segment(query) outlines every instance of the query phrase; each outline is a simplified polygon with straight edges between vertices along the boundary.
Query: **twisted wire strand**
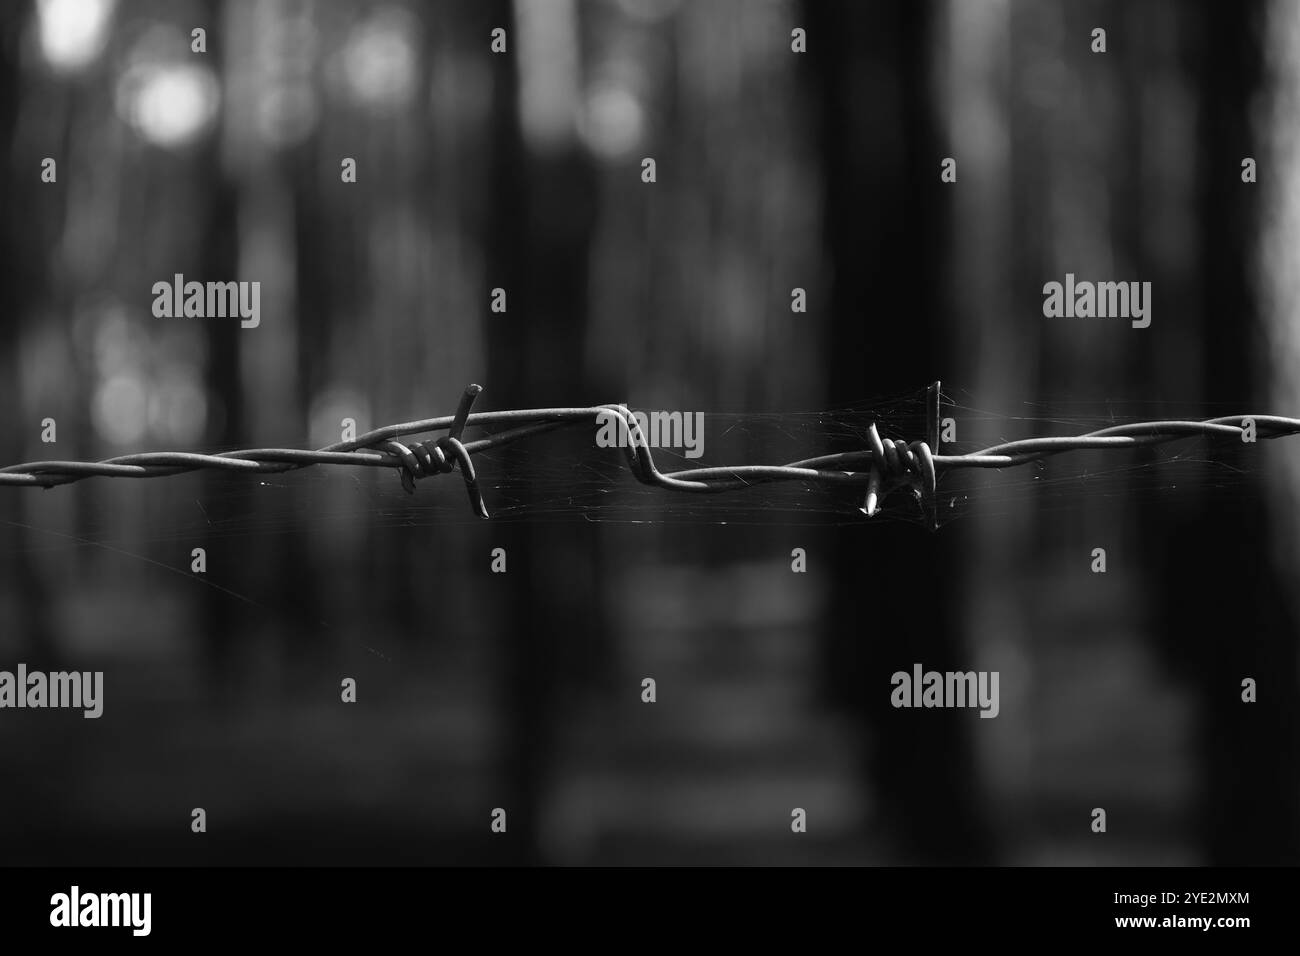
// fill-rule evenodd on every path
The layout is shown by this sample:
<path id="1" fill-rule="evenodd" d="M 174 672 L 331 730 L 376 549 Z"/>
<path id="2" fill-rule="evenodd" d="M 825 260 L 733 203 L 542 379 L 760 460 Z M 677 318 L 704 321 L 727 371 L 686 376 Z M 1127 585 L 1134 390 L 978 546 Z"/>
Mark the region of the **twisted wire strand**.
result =
<path id="1" fill-rule="evenodd" d="M 895 490 L 906 489 L 924 506 L 934 498 L 939 476 L 948 469 L 1014 467 L 1070 451 L 1151 446 L 1193 437 L 1241 440 L 1248 420 L 1253 423 L 1258 440 L 1300 433 L 1300 419 L 1269 415 L 1235 415 L 1199 421 L 1173 420 L 1121 424 L 1075 436 L 1029 438 L 1001 443 L 968 454 L 936 455 L 928 442 L 881 439 L 874 423 L 867 430 L 868 447 L 775 465 L 712 466 L 665 472 L 658 470 L 637 418 L 623 405 L 504 410 L 476 413 L 469 411 L 482 388 L 473 384 L 465 389 L 455 414 L 386 426 L 317 450 L 274 448 L 244 449 L 216 454 L 157 452 L 126 455 L 95 462 L 35 461 L 0 468 L 0 485 L 31 485 L 49 488 L 98 476 L 148 478 L 211 469 L 272 475 L 323 464 L 397 468 L 403 488 L 414 494 L 416 479 L 460 470 L 474 513 L 489 518 L 471 456 L 561 428 L 598 423 L 612 414 L 621 417 L 629 438 L 621 447 L 631 473 L 641 483 L 675 492 L 712 493 L 741 490 L 760 483 L 790 481 L 829 486 L 863 486 L 865 494 L 862 510 L 868 517 L 878 513 L 885 499 Z M 478 440 L 461 441 L 466 427 L 509 426 Z M 447 432 L 433 440 L 402 442 L 403 437 L 441 431 Z"/>

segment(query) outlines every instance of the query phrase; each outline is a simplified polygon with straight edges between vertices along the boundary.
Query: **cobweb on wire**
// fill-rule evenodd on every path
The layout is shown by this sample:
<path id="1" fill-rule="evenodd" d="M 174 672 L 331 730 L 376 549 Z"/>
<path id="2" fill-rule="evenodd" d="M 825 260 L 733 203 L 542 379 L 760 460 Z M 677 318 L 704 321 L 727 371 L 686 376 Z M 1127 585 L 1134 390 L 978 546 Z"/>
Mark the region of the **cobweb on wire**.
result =
<path id="1" fill-rule="evenodd" d="M 1020 466 L 994 470 L 963 469 L 945 474 L 940 486 L 940 526 L 973 515 L 1001 516 L 1022 513 L 1031 508 L 1038 514 L 1070 513 L 1093 508 L 1100 502 L 1110 507 L 1140 508 L 1158 504 L 1200 508 L 1211 495 L 1260 495 L 1264 484 L 1256 480 L 1265 468 L 1272 441 L 1261 440 L 1253 444 L 1199 436 L 1142 448 L 1077 450 Z M 1005 441 L 1052 435 L 1079 435 L 1114 425 L 1163 420 L 1201 420 L 1253 411 L 1247 402 L 1208 403 L 1111 399 L 1024 401 L 1003 411 L 963 404 L 964 392 L 944 395 L 944 415 L 958 421 L 958 440 L 943 445 L 942 454 L 965 454 Z"/>
<path id="2" fill-rule="evenodd" d="M 875 518 L 862 515 L 863 486 L 831 486 L 801 481 L 754 484 L 743 490 L 704 494 L 678 492 L 640 484 L 630 472 L 620 449 L 597 447 L 595 423 L 577 424 L 475 454 L 480 483 L 494 522 L 612 522 L 658 524 L 876 525 L 898 521 L 925 527 L 928 516 L 910 495 L 897 492 Z M 79 485 L 98 496 L 131 495 L 127 487 L 142 487 L 175 521 L 154 526 L 153 539 L 183 539 L 201 528 L 208 537 L 290 534 L 342 524 L 424 528 L 482 524 L 465 506 L 463 486 L 456 475 L 422 478 L 411 496 L 402 489 L 395 470 L 316 466 L 281 474 L 254 476 L 213 472 L 131 481 L 92 479 Z M 1088 508 L 1100 500 L 1141 506 L 1155 499 L 1199 502 L 1206 491 L 1256 490 L 1248 478 L 1260 468 L 1259 447 L 1205 438 L 1190 438 L 1160 446 L 1074 451 L 1003 470 L 955 469 L 942 474 L 937 498 L 939 527 L 975 514 L 1055 513 Z M 660 471 L 744 464 L 779 464 L 828 453 L 866 449 L 868 425 L 875 424 L 883 437 L 910 441 L 926 434 L 925 391 L 877 397 L 828 410 L 705 414 L 701 457 L 687 457 L 682 448 L 652 448 Z M 1003 441 L 1047 435 L 1077 435 L 1110 425 L 1159 419 L 1206 418 L 1243 411 L 1245 406 L 1106 401 L 1023 402 L 1003 412 L 966 405 L 945 393 L 942 414 L 955 420 L 958 440 L 942 444 L 943 455 L 972 452 Z M 483 437 L 490 430 L 471 426 L 466 438 Z"/>
<path id="3" fill-rule="evenodd" d="M 671 524 L 825 524 L 861 522 L 865 485 L 832 488 L 809 482 L 756 483 L 743 490 L 712 493 L 686 493 L 643 485 L 632 475 L 621 449 L 597 447 L 595 423 L 576 424 L 475 454 L 473 459 L 492 520 L 484 523 L 466 507 L 463 484 L 456 474 L 418 480 L 413 496 L 403 490 L 395 469 L 315 466 L 281 474 L 254 476 L 214 472 L 123 482 L 91 478 L 79 486 L 141 485 L 172 498 L 184 514 L 185 498 L 193 500 L 192 516 L 167 537 L 185 537 L 202 525 L 207 536 L 294 533 L 307 524 L 322 526 L 364 518 L 369 526 L 430 528 L 510 522 L 613 522 Z M 704 413 L 701 456 L 688 458 L 683 448 L 651 447 L 655 462 L 662 472 L 701 467 L 784 463 L 838 451 L 860 451 L 867 446 L 866 430 L 873 422 L 886 438 L 912 439 L 924 434 L 925 392 L 921 390 L 821 411 L 766 413 Z M 872 521 L 924 523 L 924 514 L 913 499 L 900 493 L 892 504 Z M 483 437 L 496 430 L 469 426 L 466 440 Z"/>
<path id="4" fill-rule="evenodd" d="M 554 444 L 524 442 L 476 457 L 492 491 L 494 520 L 569 520 L 674 523 L 747 524 L 765 523 L 810 524 L 861 522 L 865 486 L 839 487 L 801 481 L 757 482 L 741 490 L 705 494 L 674 492 L 637 483 L 617 449 L 595 448 L 593 430 L 578 428 L 555 433 Z M 867 447 L 867 427 L 874 422 L 884 438 L 913 439 L 924 434 L 925 392 L 916 392 L 877 398 L 829 410 L 770 413 L 705 413 L 701 457 L 688 457 L 681 448 L 651 448 L 657 468 L 666 473 L 694 468 L 747 464 L 781 464 L 839 451 L 860 451 Z M 900 494 L 897 505 L 879 518 L 922 523 L 926 517 L 914 501 Z"/>

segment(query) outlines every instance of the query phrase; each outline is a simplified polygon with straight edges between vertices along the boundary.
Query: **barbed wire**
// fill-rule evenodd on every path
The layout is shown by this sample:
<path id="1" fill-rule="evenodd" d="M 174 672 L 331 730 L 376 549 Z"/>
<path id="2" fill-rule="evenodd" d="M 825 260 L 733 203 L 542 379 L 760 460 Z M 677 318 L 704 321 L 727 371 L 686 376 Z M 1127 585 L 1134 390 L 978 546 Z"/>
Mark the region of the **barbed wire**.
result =
<path id="1" fill-rule="evenodd" d="M 932 527 L 937 526 L 934 501 L 939 476 L 949 469 L 1015 467 L 1069 451 L 1151 446 L 1193 437 L 1241 440 L 1250 426 L 1259 440 L 1300 433 L 1300 419 L 1269 415 L 1239 415 L 1200 420 L 1167 420 L 1120 424 L 1079 435 L 1018 439 L 965 454 L 938 455 L 940 387 L 936 381 L 927 391 L 926 439 L 909 442 L 881 438 L 874 423 L 867 428 L 868 448 L 819 456 L 777 465 L 712 466 L 663 472 L 657 468 L 637 417 L 624 405 L 524 409 L 471 413 L 473 403 L 482 390 L 478 385 L 467 386 L 453 415 L 389 425 L 317 450 L 277 448 L 245 449 L 215 454 L 156 452 L 120 456 L 95 462 L 35 461 L 0 468 L 0 485 L 30 485 L 48 488 L 98 476 L 150 478 L 208 469 L 273 475 L 314 465 L 346 465 L 397 469 L 404 489 L 414 494 L 416 479 L 460 470 L 472 508 L 479 517 L 490 518 L 471 456 L 557 429 L 607 421 L 616 414 L 627 430 L 622 450 L 633 476 L 643 484 L 678 492 L 713 493 L 741 490 L 761 483 L 795 481 L 828 486 L 863 486 L 865 493 L 861 510 L 869 517 L 878 513 L 887 497 L 896 490 L 908 490 L 924 509 Z M 511 426 L 477 440 L 461 441 L 466 427 Z M 402 437 L 446 430 L 446 434 L 429 441 L 399 441 Z"/>

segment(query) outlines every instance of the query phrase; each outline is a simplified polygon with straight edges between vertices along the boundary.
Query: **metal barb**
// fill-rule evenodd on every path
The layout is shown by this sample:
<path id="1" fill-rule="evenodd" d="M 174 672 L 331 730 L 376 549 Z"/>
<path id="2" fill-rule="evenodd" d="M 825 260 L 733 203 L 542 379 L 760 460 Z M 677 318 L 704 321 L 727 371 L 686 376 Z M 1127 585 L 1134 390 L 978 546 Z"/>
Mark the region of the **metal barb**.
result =
<path id="1" fill-rule="evenodd" d="M 932 519 L 934 512 L 933 502 L 937 479 L 933 456 L 926 441 L 915 441 L 909 444 L 900 440 L 881 439 L 875 423 L 871 423 L 867 434 L 871 459 L 867 482 L 867 491 L 861 511 L 869 518 L 880 512 L 884 501 L 892 491 L 902 487 L 909 490 L 921 506 L 932 529 L 935 525 Z"/>
<path id="2" fill-rule="evenodd" d="M 409 494 L 415 494 L 415 480 L 425 476 L 450 473 L 459 462 L 472 508 L 477 515 L 485 519 L 490 517 L 477 482 L 477 477 L 471 457 L 460 439 L 468 420 L 473 403 L 482 390 L 481 386 L 472 383 L 464 391 L 446 434 L 432 443 L 412 442 L 409 448 L 394 439 L 385 441 L 377 446 L 395 455 L 400 463 L 398 471 L 402 486 Z"/>
<path id="3" fill-rule="evenodd" d="M 940 381 L 936 380 L 927 388 L 927 397 L 926 440 L 921 449 L 928 460 L 939 454 L 941 437 L 942 394 Z M 937 474 L 931 459 L 924 464 L 925 474 L 932 479 L 922 504 L 927 507 L 930 531 L 938 531 L 937 484 Z"/>

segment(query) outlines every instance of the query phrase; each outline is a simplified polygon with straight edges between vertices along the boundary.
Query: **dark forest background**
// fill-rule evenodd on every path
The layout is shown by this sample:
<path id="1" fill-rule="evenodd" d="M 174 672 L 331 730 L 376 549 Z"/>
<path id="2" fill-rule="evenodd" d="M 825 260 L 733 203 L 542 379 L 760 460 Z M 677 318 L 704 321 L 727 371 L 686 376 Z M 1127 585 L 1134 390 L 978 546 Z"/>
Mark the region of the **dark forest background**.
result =
<path id="1" fill-rule="evenodd" d="M 957 412 L 959 448 L 1068 430 L 1105 414 L 1182 417 L 1300 410 L 1300 290 L 1294 259 L 1300 220 L 1300 3 L 1258 2 L 779 2 L 643 0 L 423 3 L 51 1 L 0 8 L 0 244 L 0 462 L 99 458 L 136 451 L 323 446 L 351 415 L 360 429 L 449 412 L 465 383 L 484 383 L 483 408 L 628 403 L 731 413 L 806 411 L 918 390 L 937 378 L 979 415 Z M 317 469 L 258 482 L 214 473 L 0 492 L 0 665 L 105 670 L 105 717 L 10 711 L 0 715 L 0 863 L 1280 863 L 1300 859 L 1295 605 L 1300 455 L 1284 441 L 1233 453 L 1188 481 L 1113 470 L 1096 494 L 1077 475 L 1116 464 L 1098 452 L 1053 461 L 1043 483 L 989 473 L 970 494 L 996 502 L 932 534 L 907 521 L 757 522 L 467 520 L 456 479 L 426 482 L 408 500 L 391 474 Z M 1043 320 L 1041 286 L 1067 272 L 1154 283 L 1153 326 Z M 1001 716 L 891 709 L 888 674 L 912 666 L 1001 671 Z M 262 324 L 153 318 L 151 284 L 172 277 L 260 280 Z M 524 473 L 537 450 L 483 468 Z M 1259 704 L 1240 703 L 1241 678 L 1259 680 Z M 57 420 L 57 451 L 39 441 L 43 418 Z M 339 703 L 343 676 L 358 679 L 358 703 Z M 1090 574 L 1092 548 L 1108 549 L 1108 573 Z M 508 809 L 508 833 L 489 832 L 492 808 Z M 658 680 L 658 704 L 640 702 L 643 676 Z M 807 809 L 808 833 L 790 833 L 791 808 Z M 207 550 L 207 575 L 189 573 L 193 547 Z M 494 547 L 510 555 L 507 575 L 488 571 Z M 808 574 L 789 573 L 794 547 L 809 553 Z M 1108 809 L 1108 833 L 1090 832 L 1092 808 Z M 208 833 L 190 833 L 191 808 L 207 810 Z M 1258 159 L 1259 183 L 1242 183 L 1242 158 Z M 808 313 L 791 313 L 791 288 L 807 289 Z M 357 183 L 340 182 L 342 158 L 357 159 Z M 494 287 L 507 289 L 508 312 L 489 311 Z M 507 30 L 508 53 L 490 51 L 493 28 Z M 644 156 L 656 158 L 658 182 L 640 181 Z M 190 52 L 193 28 L 207 30 L 207 53 Z M 57 183 L 40 182 L 43 158 L 57 160 Z M 952 156 L 958 182 L 940 182 L 940 160 Z M 1107 29 L 1107 52 L 1090 50 L 1094 27 Z M 780 455 L 754 440 L 751 461 Z"/>

